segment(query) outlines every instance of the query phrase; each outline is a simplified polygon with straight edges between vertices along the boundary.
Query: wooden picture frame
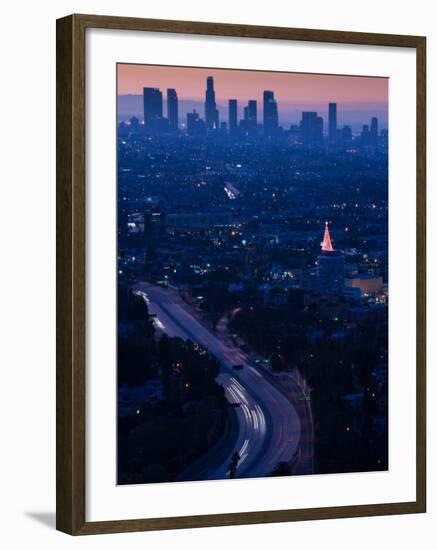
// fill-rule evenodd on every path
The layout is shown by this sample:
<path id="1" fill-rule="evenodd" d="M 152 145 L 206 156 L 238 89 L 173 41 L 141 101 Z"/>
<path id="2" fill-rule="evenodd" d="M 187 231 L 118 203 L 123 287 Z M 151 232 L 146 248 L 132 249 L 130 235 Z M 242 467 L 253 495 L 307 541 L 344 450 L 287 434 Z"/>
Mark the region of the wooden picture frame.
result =
<path id="1" fill-rule="evenodd" d="M 86 15 L 73 15 L 57 20 L 57 311 L 57 530 L 74 535 L 248 524 L 415 513 L 426 511 L 426 457 L 425 292 L 425 239 L 426 207 L 425 203 L 426 159 L 426 38 L 418 36 L 411 36 L 210 23 Z M 86 204 L 85 181 L 85 31 L 90 28 L 113 29 L 268 39 L 383 46 L 415 49 L 417 65 L 417 184 L 417 340 L 416 499 L 410 502 L 255 512 L 95 522 L 87 522 L 85 512 L 85 437 L 86 417 L 85 394 L 85 325 L 86 311 L 85 288 L 85 259 L 86 255 L 85 212 Z"/>

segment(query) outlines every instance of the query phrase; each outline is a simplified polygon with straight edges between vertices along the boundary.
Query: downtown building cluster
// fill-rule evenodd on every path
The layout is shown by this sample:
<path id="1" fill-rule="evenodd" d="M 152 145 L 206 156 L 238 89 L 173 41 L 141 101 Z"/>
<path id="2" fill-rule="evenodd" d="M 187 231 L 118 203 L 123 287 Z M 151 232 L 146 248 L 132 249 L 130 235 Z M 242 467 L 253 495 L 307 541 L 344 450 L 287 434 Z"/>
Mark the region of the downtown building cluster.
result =
<path id="1" fill-rule="evenodd" d="M 332 145 L 350 146 L 354 140 L 361 146 L 374 147 L 387 144 L 388 135 L 386 130 L 379 131 L 377 117 L 372 117 L 370 124 L 363 124 L 360 136 L 353 136 L 351 127 L 347 125 L 339 127 L 337 121 L 337 103 L 331 102 L 328 106 L 328 122 L 326 130 L 323 117 L 314 111 L 302 111 L 299 125 L 292 125 L 286 130 L 279 124 L 278 103 L 272 90 L 264 90 L 262 101 L 262 117 L 259 113 L 258 101 L 251 98 L 243 108 L 243 118 L 239 118 L 239 101 L 234 98 L 228 100 L 227 111 L 227 120 L 220 120 L 220 114 L 216 99 L 213 76 L 207 76 L 204 103 L 204 117 L 196 110 L 186 113 L 186 121 L 180 126 L 178 95 L 174 88 L 167 88 L 166 101 L 167 113 L 164 117 L 164 103 L 162 91 L 158 88 L 147 87 L 143 88 L 143 104 L 144 128 L 147 133 L 153 135 L 176 133 L 184 129 L 189 136 L 198 137 L 228 135 L 232 137 L 258 136 L 275 137 L 288 135 L 294 143 L 309 146 L 317 146 L 327 142 Z M 139 129 L 140 125 L 137 117 L 131 117 L 131 125 Z"/>

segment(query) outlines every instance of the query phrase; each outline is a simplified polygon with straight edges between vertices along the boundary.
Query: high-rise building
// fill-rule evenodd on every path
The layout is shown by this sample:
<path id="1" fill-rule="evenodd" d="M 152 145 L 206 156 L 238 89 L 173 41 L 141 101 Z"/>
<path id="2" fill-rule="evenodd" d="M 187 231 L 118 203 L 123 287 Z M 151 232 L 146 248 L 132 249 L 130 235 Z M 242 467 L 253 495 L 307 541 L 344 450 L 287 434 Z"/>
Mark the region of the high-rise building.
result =
<path id="1" fill-rule="evenodd" d="M 364 125 L 362 126 L 361 137 L 361 144 L 366 146 L 370 144 L 370 134 L 369 127 L 368 125 Z"/>
<path id="2" fill-rule="evenodd" d="M 318 116 L 317 112 L 302 112 L 302 118 L 300 124 L 301 139 L 304 144 L 311 145 L 315 145 L 320 144 L 323 140 L 323 117 Z"/>
<path id="3" fill-rule="evenodd" d="M 345 125 L 342 129 L 341 134 L 341 138 L 343 143 L 346 144 L 346 145 L 351 143 L 352 141 L 352 130 L 350 126 L 349 125 Z"/>
<path id="4" fill-rule="evenodd" d="M 248 109 L 248 121 L 251 127 L 256 128 L 257 124 L 257 101 L 255 100 L 249 100 L 247 105 Z"/>
<path id="5" fill-rule="evenodd" d="M 321 252 L 316 261 L 317 269 L 317 281 L 320 292 L 328 294 L 335 293 L 341 291 L 344 285 L 345 269 L 345 260 L 344 255 L 334 249 L 329 232 L 328 221 L 325 224 L 324 238 L 321 244 Z"/>
<path id="6" fill-rule="evenodd" d="M 329 103 L 329 136 L 329 140 L 332 144 L 336 141 L 337 135 L 337 104 L 335 103 Z"/>
<path id="7" fill-rule="evenodd" d="M 147 130 L 155 123 L 153 121 L 163 118 L 163 109 L 162 92 L 157 88 L 144 87 L 143 91 L 144 123 Z"/>
<path id="8" fill-rule="evenodd" d="M 257 104 L 256 100 L 249 100 L 247 106 L 244 107 L 244 118 L 240 122 L 240 129 L 246 134 L 254 134 L 257 130 Z"/>
<path id="9" fill-rule="evenodd" d="M 172 88 L 167 88 L 167 113 L 169 128 L 170 132 L 177 132 L 178 128 L 178 98 L 176 90 Z"/>
<path id="10" fill-rule="evenodd" d="M 277 103 L 274 97 L 274 91 L 265 90 L 263 94 L 263 115 L 264 135 L 269 136 L 276 135 L 278 132 L 278 108 Z"/>
<path id="11" fill-rule="evenodd" d="M 236 135 L 238 131 L 238 104 L 236 99 L 230 99 L 228 103 L 229 119 L 229 133 L 232 135 Z"/>
<path id="12" fill-rule="evenodd" d="M 187 131 L 188 135 L 193 136 L 204 136 L 206 132 L 206 126 L 204 121 L 200 118 L 198 113 L 194 109 L 192 113 L 187 113 Z"/>
<path id="13" fill-rule="evenodd" d="M 377 145 L 378 141 L 378 121 L 377 117 L 373 117 L 371 120 L 370 133 L 370 143 L 375 146 Z"/>
<path id="14" fill-rule="evenodd" d="M 219 115 L 215 99 L 214 82 L 212 76 L 207 76 L 207 85 L 205 95 L 205 120 L 207 131 L 219 128 Z"/>

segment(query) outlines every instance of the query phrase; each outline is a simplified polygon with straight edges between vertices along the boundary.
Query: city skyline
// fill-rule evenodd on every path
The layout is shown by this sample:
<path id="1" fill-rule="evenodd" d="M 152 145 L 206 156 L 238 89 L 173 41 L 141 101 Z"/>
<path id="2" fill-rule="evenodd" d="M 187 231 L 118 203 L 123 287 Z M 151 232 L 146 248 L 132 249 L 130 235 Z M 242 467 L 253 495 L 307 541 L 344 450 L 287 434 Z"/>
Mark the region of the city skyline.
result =
<path id="1" fill-rule="evenodd" d="M 307 147 L 322 146 L 327 136 L 330 146 L 349 145 L 355 140 L 351 125 L 338 126 L 338 104 L 331 101 L 328 105 L 328 127 L 326 131 L 324 118 L 316 111 L 302 111 L 299 124 L 290 125 L 289 130 L 280 124 L 278 102 L 274 91 L 264 89 L 262 103 L 262 125 L 258 121 L 258 101 L 253 99 L 247 100 L 247 105 L 243 107 L 243 118 L 238 121 L 238 102 L 236 98 L 228 99 L 227 120 L 220 120 L 220 112 L 217 106 L 213 76 L 207 76 L 203 107 L 204 119 L 200 114 L 201 109 L 186 112 L 186 122 L 180 125 L 179 112 L 179 101 L 177 91 L 173 88 L 167 88 L 167 117 L 164 116 L 164 95 L 159 87 L 143 87 L 143 109 L 144 131 L 150 134 L 178 133 L 180 129 L 187 132 L 189 136 L 202 137 L 208 135 L 237 137 L 245 136 L 276 138 L 287 136 L 293 143 Z M 388 135 L 385 129 L 380 132 L 380 124 L 377 116 L 372 116 L 370 124 L 363 124 L 359 138 L 361 146 L 377 146 L 381 139 L 385 143 Z M 140 127 L 140 117 L 131 116 L 128 124 L 138 131 Z"/>
<path id="2" fill-rule="evenodd" d="M 265 90 L 273 91 L 278 104 L 279 123 L 286 126 L 298 123 L 301 111 L 316 111 L 327 120 L 329 103 L 336 102 L 339 106 L 338 125 L 351 125 L 354 129 L 370 120 L 370 116 L 378 116 L 381 129 L 387 128 L 388 108 L 388 79 L 377 77 L 326 75 L 237 70 L 230 69 L 191 68 L 160 66 L 117 64 L 118 85 L 117 90 L 119 106 L 119 121 L 141 113 L 138 109 L 142 96 L 144 87 L 159 88 L 164 94 L 167 88 L 177 89 L 180 121 L 195 108 L 199 109 L 205 98 L 206 80 L 210 75 L 214 79 L 215 99 L 221 120 L 227 115 L 228 99 L 238 99 L 238 117 L 242 118 L 244 105 L 250 100 L 256 100 L 261 106 Z"/>
<path id="3" fill-rule="evenodd" d="M 373 471 L 388 470 L 388 311 L 389 307 L 388 200 L 389 133 L 375 104 L 361 116 L 359 132 L 346 123 L 344 98 L 359 100 L 356 77 L 342 82 L 344 91 L 302 75 L 323 100 L 323 109 L 302 105 L 292 127 L 284 121 L 284 78 L 275 81 L 271 73 L 244 73 L 247 95 L 237 77 L 224 92 L 225 77 L 210 69 L 198 70 L 191 84 L 198 94 L 197 102 L 184 100 L 188 84 L 180 82 L 171 68 L 164 67 L 168 81 L 141 77 L 141 93 L 134 96 L 138 115 L 117 122 L 117 379 L 118 383 L 117 478 L 118 485 Z M 366 98 L 382 97 L 380 87 Z M 191 69 L 183 77 L 190 81 Z"/>

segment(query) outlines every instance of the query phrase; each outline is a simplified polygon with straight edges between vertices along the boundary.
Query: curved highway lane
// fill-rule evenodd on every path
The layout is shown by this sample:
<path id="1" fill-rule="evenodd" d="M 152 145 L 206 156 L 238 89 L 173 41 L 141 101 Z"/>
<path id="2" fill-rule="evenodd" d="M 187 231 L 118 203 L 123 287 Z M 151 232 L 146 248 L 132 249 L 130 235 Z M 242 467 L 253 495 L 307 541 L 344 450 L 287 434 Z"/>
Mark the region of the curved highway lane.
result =
<path id="1" fill-rule="evenodd" d="M 257 369 L 251 364 L 247 356 L 241 351 L 211 332 L 189 311 L 188 307 L 174 290 L 161 288 L 147 283 L 141 283 L 135 287 L 148 303 L 150 313 L 154 315 L 156 326 L 170 336 L 190 339 L 206 349 L 220 361 L 222 368 L 217 380 L 224 388 L 228 402 L 240 404 L 234 408 L 237 420 L 238 428 L 233 448 L 225 451 L 218 464 L 213 459 L 205 461 L 198 474 L 201 479 L 222 479 L 228 477 L 230 459 L 233 452 L 237 450 L 240 455 L 236 477 L 260 477 L 270 474 L 280 461 L 291 461 L 297 454 L 300 440 L 301 428 L 299 417 L 292 403 Z M 244 365 L 242 370 L 233 370 L 232 366 L 238 364 Z"/>

